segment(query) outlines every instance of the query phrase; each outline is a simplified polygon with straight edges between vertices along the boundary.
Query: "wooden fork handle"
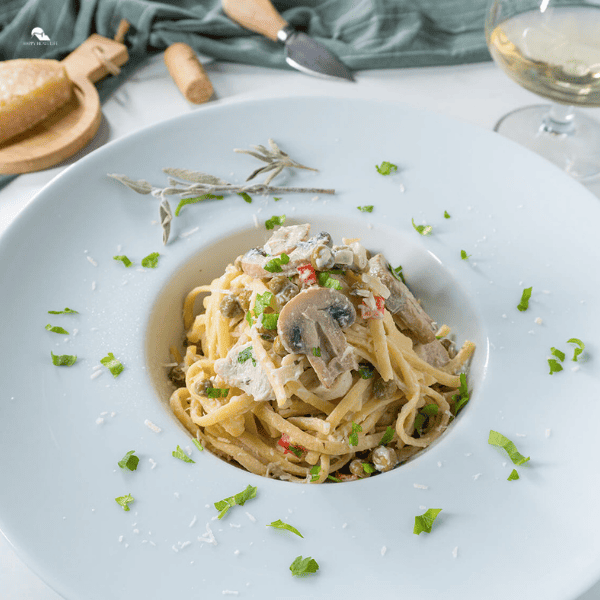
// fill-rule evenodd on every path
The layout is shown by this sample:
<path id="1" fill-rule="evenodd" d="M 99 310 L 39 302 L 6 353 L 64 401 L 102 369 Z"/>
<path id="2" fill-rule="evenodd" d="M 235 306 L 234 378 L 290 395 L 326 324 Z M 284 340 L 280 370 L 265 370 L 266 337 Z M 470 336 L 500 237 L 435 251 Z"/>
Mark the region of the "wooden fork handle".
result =
<path id="1" fill-rule="evenodd" d="M 245 28 L 260 34 L 274 41 L 278 41 L 277 35 L 279 31 L 288 25 L 269 0 L 222 0 L 222 6 L 225 13 L 229 18 Z"/>

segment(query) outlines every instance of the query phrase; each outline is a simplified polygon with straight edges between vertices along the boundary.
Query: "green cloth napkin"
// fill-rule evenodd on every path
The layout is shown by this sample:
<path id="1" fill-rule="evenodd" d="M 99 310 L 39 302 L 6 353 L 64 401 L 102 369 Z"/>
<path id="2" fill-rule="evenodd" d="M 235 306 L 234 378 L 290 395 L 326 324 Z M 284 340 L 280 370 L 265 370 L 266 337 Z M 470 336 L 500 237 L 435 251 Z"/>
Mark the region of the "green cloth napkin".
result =
<path id="1" fill-rule="evenodd" d="M 63 58 L 95 32 L 112 39 L 122 18 L 130 22 L 131 27 L 125 39 L 130 57 L 118 77 L 109 77 L 98 83 L 100 98 L 104 99 L 151 54 L 161 51 L 174 42 L 185 42 L 201 54 L 221 60 L 269 67 L 289 69 L 282 46 L 235 24 L 222 12 L 220 0 L 172 0 L 168 3 L 148 0 L 2 0 L 0 4 L 0 60 L 19 58 Z M 485 40 L 483 26 L 488 0 L 297 0 L 280 0 L 273 4 L 290 24 L 305 32 L 334 53 L 352 70 L 455 64 L 490 60 Z M 39 27 L 49 39 L 40 41 L 31 31 Z"/>

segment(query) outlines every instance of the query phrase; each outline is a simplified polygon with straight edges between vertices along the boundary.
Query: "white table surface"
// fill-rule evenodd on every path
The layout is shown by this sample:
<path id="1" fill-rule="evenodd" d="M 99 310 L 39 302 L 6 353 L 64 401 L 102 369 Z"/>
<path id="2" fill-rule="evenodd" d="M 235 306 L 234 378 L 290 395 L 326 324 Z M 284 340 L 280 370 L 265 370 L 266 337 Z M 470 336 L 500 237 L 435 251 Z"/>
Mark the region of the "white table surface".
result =
<path id="1" fill-rule="evenodd" d="M 492 62 L 451 67 L 378 70 L 357 72 L 357 83 L 329 82 L 293 71 L 284 71 L 203 60 L 216 94 L 210 102 L 231 103 L 245 100 L 310 94 L 327 95 L 345 94 L 349 96 L 396 101 L 435 112 L 491 130 L 497 120 L 506 113 L 521 106 L 540 103 L 540 99 L 512 82 Z M 151 59 L 124 82 L 103 105 L 103 122 L 94 140 L 75 157 L 56 167 L 36 173 L 19 176 L 0 191 L 0 235 L 13 219 L 45 184 L 77 159 L 104 144 L 147 126 L 190 111 L 202 110 L 203 106 L 192 105 L 185 100 L 173 82 L 164 64 L 162 54 Z M 5 600 L 60 600 L 61 596 L 52 590 L 21 562 L 11 544 L 0 534 L 0 599 Z M 600 600 L 600 583 L 576 600 Z M 586 186 L 600 199 L 600 179 Z M 600 120 L 600 109 L 588 109 L 586 113 Z M 56 549 L 60 552 L 60 539 Z"/>

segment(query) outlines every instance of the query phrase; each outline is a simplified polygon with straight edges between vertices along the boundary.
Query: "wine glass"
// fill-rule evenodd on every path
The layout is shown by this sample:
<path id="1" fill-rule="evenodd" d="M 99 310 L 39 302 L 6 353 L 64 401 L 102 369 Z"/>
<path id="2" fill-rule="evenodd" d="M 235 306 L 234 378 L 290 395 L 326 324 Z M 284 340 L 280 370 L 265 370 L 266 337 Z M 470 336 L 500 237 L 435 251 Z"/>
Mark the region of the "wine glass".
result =
<path id="1" fill-rule="evenodd" d="M 576 110 L 572 107 L 600 107 L 600 0 L 493 0 L 485 24 L 486 39 L 493 59 L 512 79 L 525 88 L 552 101 L 552 105 L 537 105 L 518 109 L 504 116 L 495 126 L 495 130 L 546 157 L 580 181 L 589 180 L 600 174 L 600 122 Z"/>

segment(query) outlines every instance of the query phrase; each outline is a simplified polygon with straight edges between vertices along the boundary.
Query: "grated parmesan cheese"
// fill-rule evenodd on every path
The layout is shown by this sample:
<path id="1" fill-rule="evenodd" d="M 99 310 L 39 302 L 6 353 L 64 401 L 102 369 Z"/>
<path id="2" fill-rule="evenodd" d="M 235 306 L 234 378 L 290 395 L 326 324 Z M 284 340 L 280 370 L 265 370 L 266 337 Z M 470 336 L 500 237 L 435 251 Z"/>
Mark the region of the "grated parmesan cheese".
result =
<path id="1" fill-rule="evenodd" d="M 144 422 L 144 424 L 154 432 L 156 433 L 160 433 L 162 429 L 147 419 Z"/>

